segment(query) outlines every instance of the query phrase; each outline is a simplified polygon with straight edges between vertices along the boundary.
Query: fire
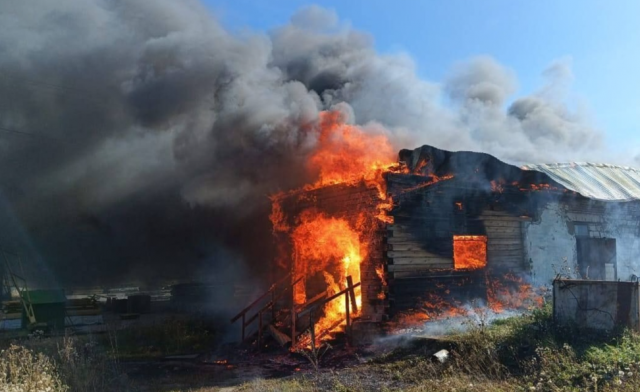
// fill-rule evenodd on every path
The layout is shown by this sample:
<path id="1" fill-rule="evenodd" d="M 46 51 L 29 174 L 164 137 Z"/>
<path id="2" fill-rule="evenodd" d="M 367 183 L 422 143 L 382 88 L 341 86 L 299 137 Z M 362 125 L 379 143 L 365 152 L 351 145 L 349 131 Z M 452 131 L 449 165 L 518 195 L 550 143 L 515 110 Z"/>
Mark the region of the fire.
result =
<path id="1" fill-rule="evenodd" d="M 346 124 L 343 114 L 338 111 L 320 112 L 317 144 L 307 162 L 307 169 L 312 173 L 317 173 L 318 179 L 311 187 L 315 188 L 326 185 L 357 182 L 361 180 L 378 182 L 382 173 L 399 167 L 395 160 L 396 152 L 386 135 L 377 135 L 368 133 L 358 126 Z"/>
<path id="2" fill-rule="evenodd" d="M 430 293 L 427 298 L 427 300 L 423 305 L 423 309 L 428 319 L 440 319 L 454 317 L 464 316 L 468 314 L 467 310 L 458 301 L 452 300 L 447 301 L 442 297 L 434 293 Z"/>
<path id="3" fill-rule="evenodd" d="M 503 193 L 504 191 L 504 181 L 497 181 L 493 180 L 489 183 L 491 184 L 492 191 L 498 193 Z"/>
<path id="4" fill-rule="evenodd" d="M 432 174 L 428 176 L 428 177 L 432 178 L 428 181 L 415 186 L 404 189 L 403 192 L 409 192 L 431 186 L 439 182 L 449 180 L 455 177 L 451 174 L 444 175 L 442 176 L 438 176 L 434 174 Z"/>
<path id="5" fill-rule="evenodd" d="M 455 235 L 453 240 L 454 254 L 454 268 L 457 270 L 465 269 L 472 270 L 483 268 L 486 266 L 487 258 L 487 240 L 486 236 Z"/>
<path id="6" fill-rule="evenodd" d="M 360 264 L 366 255 L 366 244 L 361 243 L 360 236 L 357 230 L 351 226 L 347 220 L 330 217 L 314 210 L 306 210 L 299 217 L 300 222 L 291 234 L 293 245 L 294 269 L 294 279 L 304 278 L 294 286 L 294 302 L 300 306 L 307 301 L 307 289 L 305 279 L 321 273 L 329 295 L 336 293 L 345 288 L 347 276 L 351 276 L 354 284 L 360 282 Z M 316 325 L 318 332 L 324 331 L 340 321 L 345 320 L 345 298 L 342 296 L 326 304 L 324 311 L 325 315 Z M 361 300 L 360 290 L 356 288 L 356 302 L 359 307 Z"/>
<path id="7" fill-rule="evenodd" d="M 544 301 L 541 293 L 536 293 L 531 284 L 525 283 L 522 278 L 507 272 L 501 279 L 486 276 L 487 295 L 488 305 L 494 312 L 499 313 L 507 309 L 529 309 L 543 306 Z"/>
<path id="8" fill-rule="evenodd" d="M 376 225 L 393 223 L 393 219 L 388 213 L 393 207 L 393 201 L 386 191 L 386 182 L 382 176 L 389 171 L 398 172 L 404 170 L 397 160 L 396 149 L 385 134 L 373 134 L 358 126 L 345 123 L 344 115 L 338 111 L 320 112 L 318 123 L 312 130 L 317 133 L 317 139 L 305 163 L 309 176 L 316 179 L 300 189 L 272 196 L 272 212 L 270 216 L 275 234 L 288 234 L 292 244 L 293 280 L 299 282 L 294 285 L 293 301 L 297 305 L 304 305 L 312 297 L 318 296 L 318 289 L 327 291 L 327 297 L 346 289 L 346 278 L 351 277 L 355 285 L 360 281 L 360 265 L 366 257 L 369 245 L 368 240 L 371 231 L 376 229 Z M 295 194 L 299 197 L 308 191 L 331 185 L 362 186 L 363 182 L 366 187 L 377 189 L 377 200 L 370 207 L 376 209 L 375 218 L 373 223 L 361 213 L 356 217 L 331 216 L 310 207 L 299 213 L 294 222 L 288 221 L 282 205 L 284 198 Z M 340 296 L 324 305 L 323 315 L 315 324 L 316 337 L 341 327 L 346 323 L 346 305 L 344 296 Z M 361 308 L 361 288 L 357 286 L 355 293 L 358 312 Z M 351 308 L 350 317 L 357 317 L 358 313 Z"/>

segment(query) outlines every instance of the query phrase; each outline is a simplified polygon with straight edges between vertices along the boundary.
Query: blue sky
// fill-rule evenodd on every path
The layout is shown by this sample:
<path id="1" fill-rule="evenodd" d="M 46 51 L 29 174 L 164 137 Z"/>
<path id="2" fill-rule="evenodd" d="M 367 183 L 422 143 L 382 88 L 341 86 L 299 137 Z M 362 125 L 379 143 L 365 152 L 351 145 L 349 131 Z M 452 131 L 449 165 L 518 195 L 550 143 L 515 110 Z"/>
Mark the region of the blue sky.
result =
<path id="1" fill-rule="evenodd" d="M 536 90 L 542 83 L 541 72 L 554 60 L 569 57 L 573 66 L 574 82 L 572 88 L 576 99 L 587 105 L 597 127 L 603 131 L 610 147 L 621 152 L 636 151 L 640 148 L 640 0 L 607 1 L 585 0 L 538 0 L 534 1 L 494 0 L 400 1 L 362 0 L 350 1 L 326 0 L 313 2 L 294 0 L 251 1 L 247 0 L 203 0 L 227 27 L 236 30 L 248 29 L 264 31 L 286 23 L 294 12 L 305 5 L 316 4 L 336 11 L 341 20 L 346 21 L 358 30 L 368 32 L 374 39 L 377 50 L 382 53 L 406 52 L 414 59 L 420 76 L 434 82 L 440 82 L 455 63 L 479 55 L 490 55 L 506 66 L 514 70 L 519 79 L 520 87 L 516 95 L 524 95 Z"/>

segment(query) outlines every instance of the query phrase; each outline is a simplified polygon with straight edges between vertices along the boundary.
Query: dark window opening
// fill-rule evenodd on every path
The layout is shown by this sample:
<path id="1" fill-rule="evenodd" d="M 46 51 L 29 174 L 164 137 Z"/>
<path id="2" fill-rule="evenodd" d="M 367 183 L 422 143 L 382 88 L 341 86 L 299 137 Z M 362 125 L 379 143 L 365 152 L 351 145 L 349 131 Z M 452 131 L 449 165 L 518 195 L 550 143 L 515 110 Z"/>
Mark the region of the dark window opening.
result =
<path id="1" fill-rule="evenodd" d="M 577 237 L 577 254 L 579 273 L 583 279 L 596 280 L 609 280 L 613 281 L 617 280 L 616 263 L 616 240 L 608 238 L 597 238 Z"/>

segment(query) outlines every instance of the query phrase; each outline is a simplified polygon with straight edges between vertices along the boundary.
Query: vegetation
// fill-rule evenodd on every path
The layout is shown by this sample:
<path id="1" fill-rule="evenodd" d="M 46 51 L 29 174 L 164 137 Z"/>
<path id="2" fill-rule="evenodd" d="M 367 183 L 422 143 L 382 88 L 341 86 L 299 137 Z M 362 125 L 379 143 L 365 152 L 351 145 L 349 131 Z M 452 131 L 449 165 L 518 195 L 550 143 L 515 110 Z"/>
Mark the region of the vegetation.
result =
<path id="1" fill-rule="evenodd" d="M 425 342 L 398 348 L 390 353 L 353 368 L 333 371 L 328 370 L 278 381 L 256 381 L 243 385 L 239 390 L 248 391 L 268 390 L 343 391 L 433 391 L 635 391 L 640 390 L 640 335 L 626 331 L 617 331 L 611 334 L 591 333 L 579 330 L 575 326 L 561 327 L 553 325 L 550 305 L 529 314 L 498 321 L 489 326 L 483 322 L 471 326 L 466 333 L 450 337 L 440 342 Z M 451 351 L 450 359 L 444 364 L 431 359 L 431 354 L 442 347 Z"/>
<path id="2" fill-rule="evenodd" d="M 104 347 L 108 347 L 120 359 L 147 359 L 170 355 L 199 352 L 205 352 L 211 348 L 215 342 L 214 328 L 200 319 L 187 319 L 171 318 L 160 323 L 148 326 L 117 330 L 100 337 L 100 342 Z"/>
<path id="3" fill-rule="evenodd" d="M 467 332 L 440 340 L 413 341 L 386 354 L 372 358 L 352 367 L 329 369 L 322 355 L 308 355 L 309 365 L 287 377 L 266 380 L 246 378 L 246 382 L 225 391 L 381 391 L 589 391 L 640 391 L 640 335 L 627 331 L 618 331 L 607 335 L 582 331 L 573 326 L 561 327 L 553 325 L 550 306 L 528 314 L 488 324 L 484 322 L 472 324 Z M 205 392 L 222 390 L 212 386 L 197 389 L 195 383 L 177 383 L 172 387 L 149 389 L 132 383 L 125 374 L 121 359 L 144 355 L 154 358 L 159 353 L 181 352 L 197 346 L 204 349 L 213 332 L 200 329 L 196 324 L 177 324 L 172 321 L 162 331 L 153 329 L 107 334 L 98 340 L 94 337 L 34 338 L 8 344 L 0 356 L 0 391 L 124 391 L 133 390 L 192 391 Z M 443 363 L 432 360 L 432 354 L 443 347 L 451 352 L 449 359 Z M 197 385 L 212 385 L 201 382 Z"/>

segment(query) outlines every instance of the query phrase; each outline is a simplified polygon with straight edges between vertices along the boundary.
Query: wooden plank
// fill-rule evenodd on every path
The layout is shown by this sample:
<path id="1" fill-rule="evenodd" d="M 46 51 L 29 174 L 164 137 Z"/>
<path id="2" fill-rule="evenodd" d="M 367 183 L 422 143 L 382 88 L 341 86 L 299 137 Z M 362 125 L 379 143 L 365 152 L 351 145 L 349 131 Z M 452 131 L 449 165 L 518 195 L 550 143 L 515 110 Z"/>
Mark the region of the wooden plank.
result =
<path id="1" fill-rule="evenodd" d="M 485 226 L 487 233 L 496 234 L 496 235 L 510 233 L 516 233 L 520 234 L 521 232 L 521 228 L 518 224 L 518 226 L 497 227 L 493 226 Z"/>
<path id="2" fill-rule="evenodd" d="M 415 238 L 387 237 L 386 239 L 386 243 L 389 244 L 408 245 L 412 244 L 416 244 L 418 245 L 422 243 L 419 239 Z"/>
<path id="3" fill-rule="evenodd" d="M 358 311 L 357 303 L 356 301 L 355 292 L 353 288 L 353 283 L 352 278 L 351 276 L 347 276 L 347 285 L 349 289 L 349 295 L 351 302 L 351 307 L 356 314 Z"/>
<path id="4" fill-rule="evenodd" d="M 405 279 L 416 278 L 420 277 L 421 278 L 425 277 L 425 273 L 417 273 L 421 271 L 403 271 L 405 272 L 390 272 L 388 276 L 392 279 Z M 429 272 L 427 271 L 422 271 L 423 272 Z M 403 283 L 398 283 L 401 284 Z"/>
<path id="5" fill-rule="evenodd" d="M 519 238 L 515 239 L 498 239 L 488 238 L 487 244 L 490 245 L 521 245 L 523 241 Z"/>
<path id="6" fill-rule="evenodd" d="M 400 233 L 388 231 L 385 233 L 387 239 L 393 238 L 399 240 L 410 241 L 414 241 L 428 237 L 435 239 L 443 239 L 452 238 L 452 233 L 448 228 L 440 230 L 421 231 L 417 231 L 410 233 Z M 389 243 L 388 239 L 386 243 Z"/>
<path id="7" fill-rule="evenodd" d="M 419 271 L 441 269 L 453 268 L 453 263 L 448 264 L 393 264 L 387 266 L 387 271 L 391 272 Z"/>
<path id="8" fill-rule="evenodd" d="M 518 257 L 523 258 L 524 252 L 523 250 L 513 250 L 509 251 L 502 251 L 498 252 L 494 251 L 487 252 L 487 257 L 493 259 L 501 257 Z"/>
<path id="9" fill-rule="evenodd" d="M 412 241 L 425 238 L 452 238 L 452 233 L 450 227 L 442 227 L 436 226 L 428 230 L 417 230 L 413 232 L 407 233 L 400 233 L 388 231 L 384 233 L 387 239 L 394 238 L 399 241 Z"/>
<path id="10" fill-rule="evenodd" d="M 520 227 L 521 223 L 521 220 L 503 219 L 481 219 L 481 221 L 486 225 L 484 226 L 506 227 Z"/>
<path id="11" fill-rule="evenodd" d="M 417 251 L 388 251 L 387 253 L 387 257 L 396 259 L 394 258 L 410 257 L 415 258 L 415 257 L 422 258 L 422 257 L 427 258 L 433 257 L 435 255 L 433 253 L 420 250 L 415 250 Z"/>
<path id="12" fill-rule="evenodd" d="M 425 250 L 423 245 L 413 242 L 414 243 L 392 244 L 388 244 L 387 247 L 387 251 L 420 251 L 427 252 L 429 251 Z"/>
<path id="13" fill-rule="evenodd" d="M 507 239 L 520 238 L 522 237 L 521 230 L 515 230 L 498 232 L 491 230 L 487 230 L 486 233 L 489 239 Z"/>
<path id="14" fill-rule="evenodd" d="M 399 265 L 404 265 L 425 264 L 432 265 L 436 264 L 441 265 L 446 265 L 453 266 L 453 258 L 435 257 L 398 257 L 390 259 L 390 264 Z"/>
<path id="15" fill-rule="evenodd" d="M 291 343 L 291 338 L 287 335 L 278 330 L 276 327 L 271 324 L 269 324 L 267 329 L 271 336 L 283 347 Z"/>

